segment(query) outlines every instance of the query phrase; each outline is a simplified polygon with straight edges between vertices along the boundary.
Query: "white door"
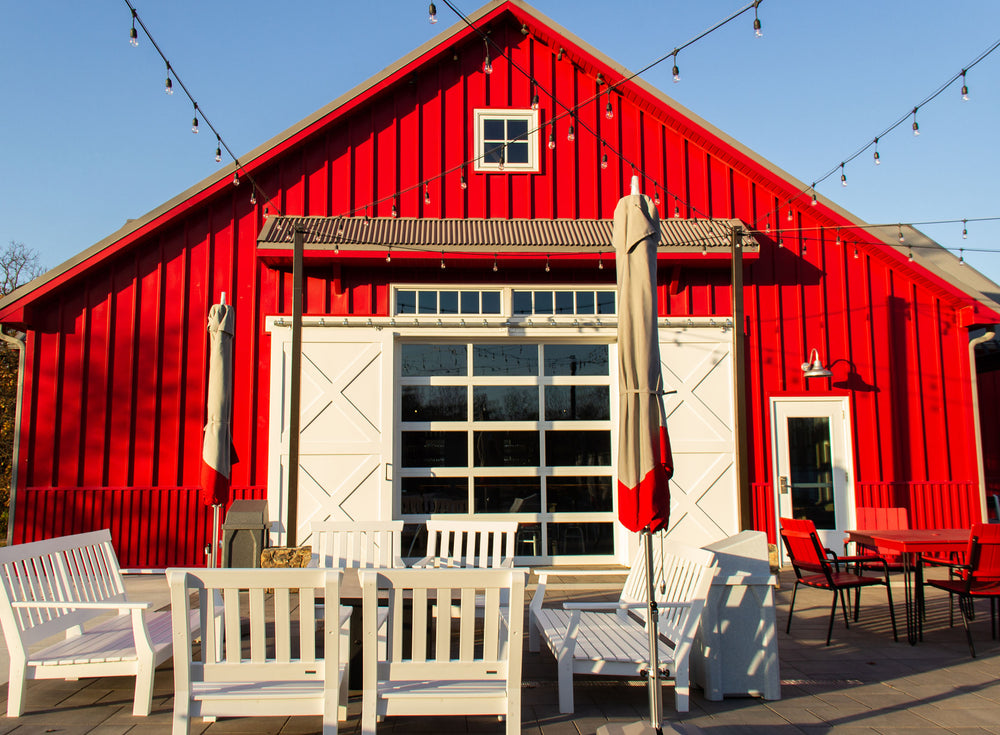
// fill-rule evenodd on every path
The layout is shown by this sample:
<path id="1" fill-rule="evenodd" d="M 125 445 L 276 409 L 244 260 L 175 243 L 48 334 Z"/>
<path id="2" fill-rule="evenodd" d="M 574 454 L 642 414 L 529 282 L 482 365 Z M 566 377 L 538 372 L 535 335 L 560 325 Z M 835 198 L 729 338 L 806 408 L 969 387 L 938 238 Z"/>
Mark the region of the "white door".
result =
<path id="1" fill-rule="evenodd" d="M 308 543 L 312 521 L 386 520 L 391 518 L 392 404 L 392 334 L 386 331 L 356 327 L 303 327 L 302 338 L 298 495 L 296 540 L 299 544 Z M 270 521 L 276 524 L 272 543 L 285 544 L 289 450 L 290 328 L 271 326 L 272 341 L 268 501 Z"/>
<path id="2" fill-rule="evenodd" d="M 671 484 L 670 538 L 698 548 L 739 532 L 734 465 L 732 343 L 732 331 L 715 328 L 674 328 L 661 326 L 659 330 L 661 367 L 666 391 L 676 391 L 665 396 L 664 401 L 675 469 Z"/>
<path id="3" fill-rule="evenodd" d="M 773 472 L 777 494 L 776 508 L 778 516 L 813 520 L 825 546 L 839 552 L 843 549 L 844 529 L 849 528 L 854 504 L 848 398 L 833 397 L 820 399 L 800 398 L 772 398 Z"/>

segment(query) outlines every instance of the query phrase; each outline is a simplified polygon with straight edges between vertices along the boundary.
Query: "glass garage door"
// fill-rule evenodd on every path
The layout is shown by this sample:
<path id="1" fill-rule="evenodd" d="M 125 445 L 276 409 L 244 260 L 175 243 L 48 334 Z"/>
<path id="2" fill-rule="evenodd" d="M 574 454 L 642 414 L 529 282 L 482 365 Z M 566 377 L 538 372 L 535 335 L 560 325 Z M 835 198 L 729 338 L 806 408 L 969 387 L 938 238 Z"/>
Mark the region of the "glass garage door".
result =
<path id="1" fill-rule="evenodd" d="M 399 405 L 399 500 L 402 519 L 416 524 L 430 517 L 469 516 L 519 522 L 517 556 L 538 561 L 571 556 L 575 561 L 606 560 L 614 554 L 614 526 L 610 348 L 608 344 L 551 342 L 455 343 L 404 342 L 400 344 Z M 409 555 L 422 555 L 424 541 L 414 534 Z"/>

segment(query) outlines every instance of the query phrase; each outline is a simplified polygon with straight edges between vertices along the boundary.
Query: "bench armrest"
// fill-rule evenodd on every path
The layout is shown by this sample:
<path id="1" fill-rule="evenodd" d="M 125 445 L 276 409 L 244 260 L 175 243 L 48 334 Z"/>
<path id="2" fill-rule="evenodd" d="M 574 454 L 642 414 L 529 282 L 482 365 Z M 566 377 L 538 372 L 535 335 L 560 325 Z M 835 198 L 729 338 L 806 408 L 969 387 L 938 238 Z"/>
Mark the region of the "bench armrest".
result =
<path id="1" fill-rule="evenodd" d="M 70 609 L 115 610 L 122 611 L 151 609 L 152 602 L 100 601 L 16 601 L 11 603 L 12 608 L 39 609 Z"/>
<path id="2" fill-rule="evenodd" d="M 606 602 L 596 601 L 583 601 L 579 602 L 564 602 L 562 605 L 563 609 L 568 610 L 601 611 L 611 611 L 637 609 L 645 609 L 648 607 L 647 603 L 632 603 L 617 601 L 610 601 Z"/>

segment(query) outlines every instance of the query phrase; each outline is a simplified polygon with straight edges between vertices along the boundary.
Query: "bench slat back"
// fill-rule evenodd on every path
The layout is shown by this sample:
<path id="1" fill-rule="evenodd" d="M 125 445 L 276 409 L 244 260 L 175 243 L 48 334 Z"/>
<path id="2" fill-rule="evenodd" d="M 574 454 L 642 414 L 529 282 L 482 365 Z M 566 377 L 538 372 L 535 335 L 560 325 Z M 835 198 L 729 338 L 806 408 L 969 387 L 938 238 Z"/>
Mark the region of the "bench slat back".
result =
<path id="1" fill-rule="evenodd" d="M 468 568 L 482 568 L 513 567 L 517 522 L 484 522 L 465 520 L 427 520 L 426 524 L 427 540 L 427 557 L 435 559 L 435 565 Z"/>
<path id="2" fill-rule="evenodd" d="M 506 680 L 508 686 L 520 687 L 524 602 L 525 571 L 509 569 L 440 569 L 427 568 L 361 571 L 364 624 L 365 687 L 376 686 L 371 672 L 377 672 L 377 680 L 438 682 L 458 679 L 487 681 Z M 379 597 L 387 600 L 387 615 L 384 627 L 380 628 Z"/>
<path id="3" fill-rule="evenodd" d="M 319 681 L 336 688 L 338 684 L 339 656 L 339 618 L 337 614 L 341 571 L 320 569 L 175 569 L 167 569 L 174 641 L 175 683 L 179 697 L 187 696 L 195 682 L 246 682 L 248 686 L 278 681 Z M 191 628 L 191 612 L 198 610 L 203 642 L 198 655 L 194 657 L 192 645 L 199 632 Z M 323 618 L 322 649 L 316 646 L 316 621 Z M 211 622 L 221 613 L 221 626 Z M 322 613 L 324 600 L 328 603 L 325 618 Z"/>
<path id="4" fill-rule="evenodd" d="M 97 602 L 124 601 L 126 597 L 119 564 L 111 542 L 110 530 L 98 531 L 15 545 L 0 550 L 0 615 L 9 646 L 13 642 L 11 636 L 15 634 L 19 645 L 27 647 L 69 627 L 80 626 L 106 613 L 101 611 L 55 608 L 39 610 L 12 607 L 12 603 L 46 601 Z"/>
<path id="5" fill-rule="evenodd" d="M 401 557 L 400 545 L 404 521 L 358 522 L 336 522 L 324 521 L 311 523 L 311 544 L 317 550 L 320 568 L 388 568 L 405 566 Z"/>

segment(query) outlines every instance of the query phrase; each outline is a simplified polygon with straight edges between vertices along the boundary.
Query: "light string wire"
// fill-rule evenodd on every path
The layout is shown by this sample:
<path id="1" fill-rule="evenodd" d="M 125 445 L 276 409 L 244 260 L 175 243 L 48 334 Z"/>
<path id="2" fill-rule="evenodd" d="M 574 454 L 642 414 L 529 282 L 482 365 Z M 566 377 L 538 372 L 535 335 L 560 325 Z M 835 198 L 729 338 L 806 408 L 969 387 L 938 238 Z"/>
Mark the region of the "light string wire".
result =
<path id="1" fill-rule="evenodd" d="M 913 118 L 915 124 L 917 111 L 935 99 L 960 79 L 964 80 L 967 72 L 977 65 L 1000 47 L 1000 40 L 997 40 L 973 60 L 922 100 L 911 108 L 869 141 L 818 178 L 810 185 L 785 198 L 773 208 L 764 212 L 765 219 L 773 215 L 776 223 L 775 230 L 779 233 L 795 232 L 795 228 L 779 227 L 781 209 L 792 204 L 802 196 L 811 191 L 815 199 L 815 187 L 839 171 L 844 175 L 844 167 L 874 146 L 876 151 L 879 141 L 907 121 Z M 760 218 L 758 217 L 751 226 L 760 232 Z M 939 222 L 911 223 L 914 224 L 939 224 Z M 876 162 L 880 162 L 881 158 L 876 158 Z M 971 217 L 965 221 L 974 221 Z M 964 251 L 969 248 L 957 248 Z M 830 227 L 841 227 L 835 224 Z"/>
<path id="2" fill-rule="evenodd" d="M 260 194 L 267 206 L 273 207 L 280 216 L 281 211 L 274 201 L 257 182 L 233 152 L 219 131 L 210 120 L 204 110 L 197 102 L 181 78 L 176 69 L 169 61 L 135 8 L 129 0 L 124 0 L 130 11 L 131 17 L 139 26 L 165 64 L 169 78 L 173 78 L 192 104 L 196 118 L 200 115 L 201 119 L 215 135 L 219 146 L 225 150 L 235 164 L 234 184 L 238 185 L 240 172 L 246 177 L 252 188 L 252 194 Z"/>
<path id="3" fill-rule="evenodd" d="M 532 75 L 511 59 L 502 46 L 488 34 L 474 24 L 449 0 L 442 1 L 474 32 L 495 49 L 499 58 L 503 58 L 531 84 L 549 97 L 565 110 L 526 134 L 540 133 L 547 128 L 555 129 L 555 123 L 568 117 L 573 118 L 576 124 L 589 133 L 607 149 L 632 169 L 633 173 L 641 173 L 643 178 L 653 183 L 656 188 L 663 191 L 664 197 L 672 197 L 693 212 L 707 217 L 708 215 L 695 207 L 682 196 L 673 192 L 624 155 L 618 148 L 611 144 L 589 126 L 578 114 L 583 108 L 670 58 L 744 14 L 757 8 L 764 0 L 755 0 L 675 48 L 669 53 L 615 83 L 606 82 L 608 88 L 585 99 L 574 107 L 570 107 L 561 101 Z M 440 173 L 399 189 L 392 193 L 347 210 L 349 217 L 363 211 L 366 217 L 368 211 L 387 201 L 395 201 L 403 195 L 419 189 L 452 173 L 465 169 L 486 157 L 486 152 L 446 169 Z"/>

